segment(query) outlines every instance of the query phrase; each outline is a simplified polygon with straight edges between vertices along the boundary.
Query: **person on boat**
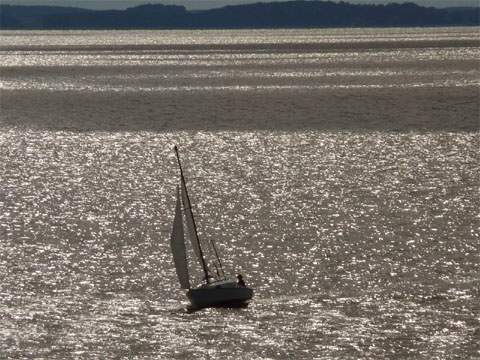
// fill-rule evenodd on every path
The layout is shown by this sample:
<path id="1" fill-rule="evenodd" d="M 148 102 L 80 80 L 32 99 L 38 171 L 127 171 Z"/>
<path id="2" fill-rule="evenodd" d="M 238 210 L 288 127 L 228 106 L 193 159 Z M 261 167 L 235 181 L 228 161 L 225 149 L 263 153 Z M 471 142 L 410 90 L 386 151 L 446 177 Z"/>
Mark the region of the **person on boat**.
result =
<path id="1" fill-rule="evenodd" d="M 238 280 L 237 285 L 240 287 L 246 287 L 246 285 L 241 274 L 238 274 L 237 277 Z"/>

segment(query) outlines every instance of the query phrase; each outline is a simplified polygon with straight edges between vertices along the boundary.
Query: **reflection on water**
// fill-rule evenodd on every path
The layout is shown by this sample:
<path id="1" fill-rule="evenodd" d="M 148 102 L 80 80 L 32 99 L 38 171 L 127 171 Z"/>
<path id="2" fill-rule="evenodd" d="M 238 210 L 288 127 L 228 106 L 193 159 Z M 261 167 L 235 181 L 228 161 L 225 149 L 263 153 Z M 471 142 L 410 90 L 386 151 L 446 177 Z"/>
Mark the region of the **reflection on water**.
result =
<path id="1" fill-rule="evenodd" d="M 2 190 L 0 194 L 1 274 L 2 353 L 17 357 L 33 353 L 40 357 L 89 356 L 95 357 L 136 356 L 175 358 L 241 358 L 384 357 L 476 355 L 475 339 L 479 329 L 478 312 L 479 259 L 478 134 L 420 134 L 293 132 L 252 132 L 90 133 L 8 130 L 0 134 Z M 229 270 L 244 273 L 258 295 L 249 308 L 240 310 L 211 309 L 188 315 L 184 309 L 185 299 L 177 284 L 168 246 L 177 174 L 171 145 L 180 144 L 202 237 L 215 239 Z"/>
<path id="2" fill-rule="evenodd" d="M 234 44 L 277 44 L 300 44 L 311 43 L 316 44 L 378 42 L 394 42 L 403 41 L 410 42 L 419 41 L 478 40 L 475 27 L 448 27 L 446 28 L 399 28 L 367 29 L 355 28 L 333 29 L 278 29 L 274 30 L 264 29 L 234 30 L 189 30 L 159 31 L 155 30 L 100 31 L 81 30 L 75 31 L 3 31 L 2 47 L 39 46 L 47 47 L 62 46 L 115 46 L 166 45 L 175 46 L 184 45 L 193 46 L 198 44 L 224 46 Z"/>
<path id="3" fill-rule="evenodd" d="M 107 31 L 26 31 L 2 31 L 0 90 L 33 90 L 100 92 L 232 91 L 255 91 L 331 89 L 436 87 L 456 86 L 461 87 L 478 85 L 480 81 L 478 61 L 480 50 L 476 28 L 437 28 L 433 29 L 375 29 L 224 31 L 119 31 L 113 34 Z"/>

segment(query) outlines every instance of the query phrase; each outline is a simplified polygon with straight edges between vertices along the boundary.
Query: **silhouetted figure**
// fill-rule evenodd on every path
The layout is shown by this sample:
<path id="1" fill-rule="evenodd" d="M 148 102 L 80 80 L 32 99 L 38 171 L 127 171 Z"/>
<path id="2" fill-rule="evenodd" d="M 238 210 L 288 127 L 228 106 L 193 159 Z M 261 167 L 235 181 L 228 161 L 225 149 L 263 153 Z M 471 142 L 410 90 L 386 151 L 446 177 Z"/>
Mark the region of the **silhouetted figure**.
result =
<path id="1" fill-rule="evenodd" d="M 238 280 L 237 285 L 240 287 L 246 287 L 246 285 L 241 274 L 238 274 L 237 277 Z"/>

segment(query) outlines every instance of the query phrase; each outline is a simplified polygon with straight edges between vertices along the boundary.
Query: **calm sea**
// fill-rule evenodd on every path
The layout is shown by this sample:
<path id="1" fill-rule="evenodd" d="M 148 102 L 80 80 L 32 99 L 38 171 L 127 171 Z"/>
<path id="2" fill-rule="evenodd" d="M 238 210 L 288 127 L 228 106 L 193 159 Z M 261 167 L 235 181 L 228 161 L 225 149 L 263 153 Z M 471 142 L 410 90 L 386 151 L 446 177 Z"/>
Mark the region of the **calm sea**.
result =
<path id="1" fill-rule="evenodd" d="M 0 358 L 72 359 L 405 359 L 480 358 L 480 207 L 479 184 L 480 158 L 479 101 L 480 80 L 478 28 L 200 31 L 1 31 L 0 41 Z M 215 240 L 228 272 L 242 275 L 255 290 L 253 302 L 245 309 L 207 309 L 189 314 L 184 291 L 180 290 L 168 248 L 178 175 L 172 145 L 180 147 L 201 238 Z M 200 282 L 200 270 L 192 266 L 194 282 Z"/>

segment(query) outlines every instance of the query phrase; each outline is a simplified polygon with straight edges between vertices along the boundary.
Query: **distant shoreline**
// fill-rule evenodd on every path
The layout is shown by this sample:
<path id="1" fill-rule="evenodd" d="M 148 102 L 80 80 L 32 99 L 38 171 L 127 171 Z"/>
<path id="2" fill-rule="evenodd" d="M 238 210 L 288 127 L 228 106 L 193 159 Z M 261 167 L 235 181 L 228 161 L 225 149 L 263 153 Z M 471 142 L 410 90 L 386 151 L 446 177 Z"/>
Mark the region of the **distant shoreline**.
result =
<path id="1" fill-rule="evenodd" d="M 206 10 L 187 10 L 184 6 L 166 5 L 142 5 L 122 10 L 94 10 L 70 7 L 0 5 L 0 29 L 63 30 L 88 30 L 137 29 L 141 30 L 154 29 L 235 29 L 320 28 L 438 27 L 447 26 L 480 26 L 480 7 L 459 7 L 443 8 L 423 7 L 411 3 L 380 5 L 364 5 L 323 1 L 288 1 L 228 6 Z"/>

